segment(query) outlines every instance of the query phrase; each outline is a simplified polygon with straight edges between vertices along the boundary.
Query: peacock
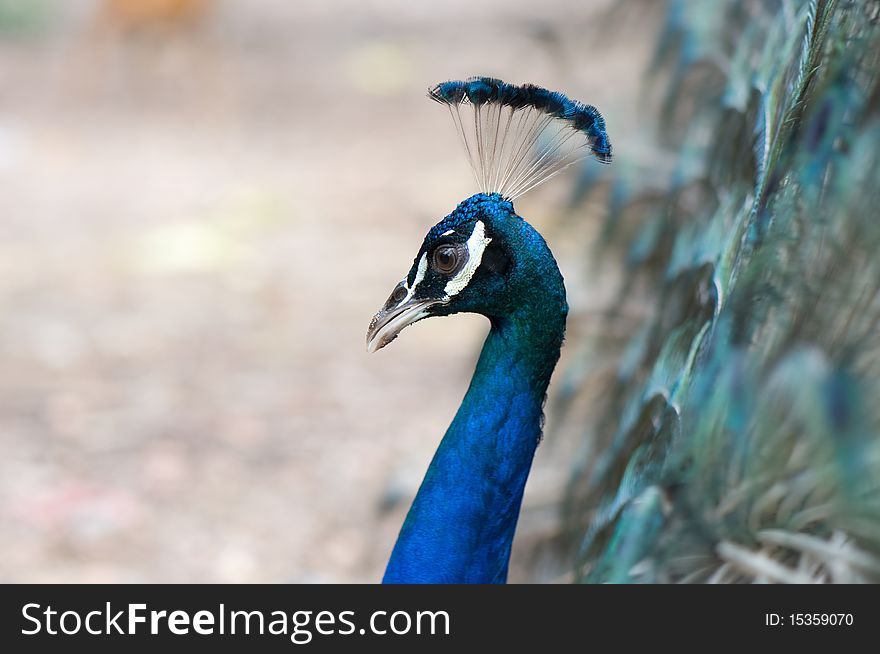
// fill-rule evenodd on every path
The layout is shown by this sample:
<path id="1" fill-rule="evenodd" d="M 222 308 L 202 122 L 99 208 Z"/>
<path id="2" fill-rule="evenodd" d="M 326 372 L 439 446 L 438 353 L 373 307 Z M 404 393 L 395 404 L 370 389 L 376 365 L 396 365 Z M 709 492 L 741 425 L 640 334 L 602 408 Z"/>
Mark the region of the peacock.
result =
<path id="1" fill-rule="evenodd" d="M 638 131 L 616 136 L 615 167 L 596 166 L 585 153 L 607 163 L 612 151 L 599 112 L 537 87 L 517 87 L 484 78 L 438 85 L 430 94 L 451 111 L 481 190 L 430 231 L 410 271 L 372 323 L 367 340 L 374 349 L 389 343 L 404 326 L 425 317 L 471 310 L 488 316 L 492 325 L 467 394 L 424 479 L 392 553 L 385 581 L 504 582 L 523 486 L 547 415 L 547 439 L 573 434 L 578 443 L 555 529 L 541 546 L 555 551 L 566 579 L 583 583 L 744 583 L 880 582 L 880 191 L 880 3 L 874 0 L 621 0 L 612 10 L 616 25 L 664 13 L 640 104 L 645 117 Z M 567 306 L 561 275 L 546 244 L 512 209 L 517 196 L 581 159 L 567 209 L 554 230 L 563 231 L 570 220 L 601 220 L 600 228 L 583 247 L 584 266 L 618 286 L 611 305 L 602 314 Z M 581 341 L 566 346 L 546 411 L 542 407 L 549 377 L 558 359 L 565 327 Z"/>
<path id="2" fill-rule="evenodd" d="M 605 164 L 611 161 L 611 147 L 603 118 L 597 109 L 536 85 L 515 85 L 485 76 L 442 83 L 430 89 L 429 97 L 449 109 L 469 158 L 480 192 L 460 203 L 455 210 L 429 230 L 406 277 L 398 283 L 370 324 L 367 335 L 368 350 L 375 351 L 390 343 L 404 327 L 428 317 L 470 312 L 487 316 L 491 326 L 465 397 L 438 448 L 401 529 L 384 576 L 385 583 L 506 583 L 511 548 L 526 482 L 542 432 L 543 408 L 550 378 L 560 356 L 568 310 L 563 279 L 553 255 L 541 235 L 514 211 L 513 200 L 589 154 Z"/>

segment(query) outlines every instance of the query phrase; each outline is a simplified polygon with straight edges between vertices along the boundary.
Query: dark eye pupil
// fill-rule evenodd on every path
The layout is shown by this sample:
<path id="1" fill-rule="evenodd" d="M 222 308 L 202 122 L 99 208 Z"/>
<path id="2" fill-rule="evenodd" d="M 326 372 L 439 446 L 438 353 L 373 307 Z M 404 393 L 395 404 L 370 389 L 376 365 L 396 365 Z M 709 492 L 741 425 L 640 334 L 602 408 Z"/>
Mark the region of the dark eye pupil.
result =
<path id="1" fill-rule="evenodd" d="M 454 247 L 449 246 L 445 246 L 437 249 L 434 255 L 434 266 L 441 272 L 447 273 L 452 272 L 458 264 L 458 253 Z"/>

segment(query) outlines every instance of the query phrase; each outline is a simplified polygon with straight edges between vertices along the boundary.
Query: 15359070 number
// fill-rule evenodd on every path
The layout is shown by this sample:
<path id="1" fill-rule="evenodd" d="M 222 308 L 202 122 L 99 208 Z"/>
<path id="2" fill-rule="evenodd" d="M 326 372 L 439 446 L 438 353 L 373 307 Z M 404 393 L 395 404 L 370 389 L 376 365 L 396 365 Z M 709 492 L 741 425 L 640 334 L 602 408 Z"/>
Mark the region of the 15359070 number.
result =
<path id="1" fill-rule="evenodd" d="M 800 626 L 851 626 L 854 621 L 853 615 L 849 613 L 794 613 L 789 616 L 791 625 Z"/>

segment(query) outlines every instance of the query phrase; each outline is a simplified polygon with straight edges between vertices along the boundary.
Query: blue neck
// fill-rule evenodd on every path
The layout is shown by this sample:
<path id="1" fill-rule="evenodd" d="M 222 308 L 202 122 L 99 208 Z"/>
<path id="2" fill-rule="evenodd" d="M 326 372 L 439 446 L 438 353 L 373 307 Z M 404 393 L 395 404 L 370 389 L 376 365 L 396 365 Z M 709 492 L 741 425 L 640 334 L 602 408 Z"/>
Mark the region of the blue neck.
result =
<path id="1" fill-rule="evenodd" d="M 561 301 L 539 315 L 494 320 L 466 396 L 440 444 L 402 528 L 384 576 L 384 583 L 505 583 L 510 551 L 527 477 L 541 435 L 542 409 L 550 377 L 557 361 L 563 337 L 566 309 L 563 288 Z"/>

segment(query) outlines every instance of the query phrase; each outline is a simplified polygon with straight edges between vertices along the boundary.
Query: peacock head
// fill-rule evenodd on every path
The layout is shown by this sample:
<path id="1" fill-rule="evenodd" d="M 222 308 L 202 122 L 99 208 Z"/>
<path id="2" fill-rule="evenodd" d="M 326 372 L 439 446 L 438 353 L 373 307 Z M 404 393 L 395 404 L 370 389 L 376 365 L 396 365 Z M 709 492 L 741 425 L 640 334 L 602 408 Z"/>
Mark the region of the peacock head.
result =
<path id="1" fill-rule="evenodd" d="M 407 276 L 396 285 L 386 303 L 373 319 L 367 333 L 367 349 L 374 352 L 391 342 L 404 327 L 424 318 L 464 312 L 482 313 L 496 324 L 527 312 L 536 321 L 555 318 L 563 320 L 567 310 L 564 288 L 556 263 L 541 235 L 515 213 L 511 201 L 590 154 L 603 164 L 611 162 L 611 146 L 602 116 L 595 107 L 572 100 L 562 94 L 529 84 L 518 86 L 488 77 L 475 77 L 467 80 L 443 82 L 430 89 L 428 97 L 449 109 L 481 191 L 465 201 L 429 231 Z M 461 111 L 473 110 L 473 120 L 461 118 Z"/>
<path id="2" fill-rule="evenodd" d="M 539 295 L 545 304 L 549 298 L 557 300 L 559 312 L 565 312 L 564 286 L 554 258 L 540 234 L 514 212 L 512 202 L 497 194 L 480 193 L 466 200 L 428 232 L 409 272 L 394 288 L 387 301 L 373 319 L 367 332 L 367 348 L 371 353 L 387 345 L 407 326 L 425 318 L 467 312 L 482 314 L 494 321 L 503 321 L 528 306 L 528 296 Z"/>

